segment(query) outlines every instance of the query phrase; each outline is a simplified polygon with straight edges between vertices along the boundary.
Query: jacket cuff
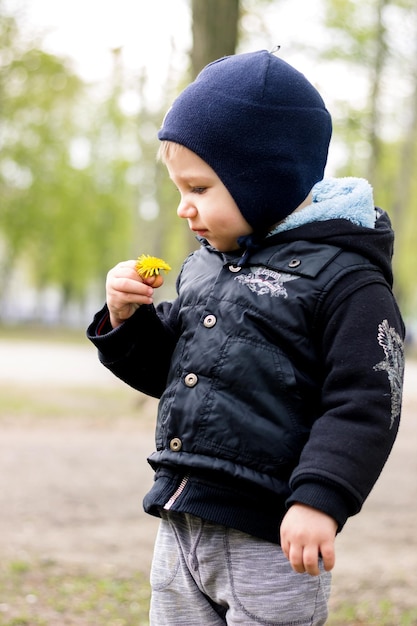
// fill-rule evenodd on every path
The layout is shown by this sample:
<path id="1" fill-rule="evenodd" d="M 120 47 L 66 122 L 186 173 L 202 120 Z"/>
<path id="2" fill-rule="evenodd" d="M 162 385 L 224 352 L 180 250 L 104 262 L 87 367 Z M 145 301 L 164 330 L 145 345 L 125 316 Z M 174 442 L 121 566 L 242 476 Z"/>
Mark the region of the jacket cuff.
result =
<path id="1" fill-rule="evenodd" d="M 96 346 L 99 351 L 100 361 L 104 364 L 114 362 L 127 355 L 132 350 L 134 342 L 132 342 L 132 328 L 137 327 L 142 317 L 149 317 L 149 309 L 152 307 L 143 306 L 138 309 L 132 316 L 118 327 L 113 329 L 109 320 L 109 312 L 106 304 L 94 317 L 92 322 L 87 329 L 86 334 L 87 338 Z"/>
<path id="2" fill-rule="evenodd" d="M 292 494 L 286 501 L 287 508 L 297 503 L 301 503 L 321 511 L 334 519 L 338 525 L 338 532 L 340 532 L 345 524 L 349 516 L 359 511 L 352 512 L 352 508 L 339 492 L 330 486 L 317 483 L 308 482 L 300 485 L 294 490 Z"/>

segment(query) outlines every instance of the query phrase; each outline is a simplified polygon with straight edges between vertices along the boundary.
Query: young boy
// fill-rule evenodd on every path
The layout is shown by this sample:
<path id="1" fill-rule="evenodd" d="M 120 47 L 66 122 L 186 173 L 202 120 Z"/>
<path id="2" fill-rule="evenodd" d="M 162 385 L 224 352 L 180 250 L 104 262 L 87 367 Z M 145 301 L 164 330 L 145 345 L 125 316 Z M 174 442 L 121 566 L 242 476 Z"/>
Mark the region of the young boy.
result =
<path id="1" fill-rule="evenodd" d="M 404 363 L 403 348 L 404 326 L 391 290 L 393 235 L 387 215 L 374 207 L 371 187 L 364 179 L 323 179 L 331 131 L 331 119 L 319 94 L 303 75 L 271 53 L 261 51 L 223 58 L 207 66 L 173 103 L 159 132 L 161 157 L 181 195 L 177 212 L 199 239 L 202 246 L 185 260 L 178 279 L 176 300 L 153 306 L 153 290 L 162 285 L 162 277 L 139 278 L 133 260 L 118 264 L 107 276 L 107 304 L 88 329 L 88 336 L 98 348 L 101 362 L 130 386 L 160 399 L 156 432 L 156 450 L 148 457 L 156 479 L 144 502 L 145 511 L 161 518 L 152 568 L 151 625 L 205 626 L 225 624 L 317 625 L 326 623 L 331 571 L 335 562 L 335 537 L 350 516 L 358 513 L 383 468 L 395 439 L 400 415 Z"/>

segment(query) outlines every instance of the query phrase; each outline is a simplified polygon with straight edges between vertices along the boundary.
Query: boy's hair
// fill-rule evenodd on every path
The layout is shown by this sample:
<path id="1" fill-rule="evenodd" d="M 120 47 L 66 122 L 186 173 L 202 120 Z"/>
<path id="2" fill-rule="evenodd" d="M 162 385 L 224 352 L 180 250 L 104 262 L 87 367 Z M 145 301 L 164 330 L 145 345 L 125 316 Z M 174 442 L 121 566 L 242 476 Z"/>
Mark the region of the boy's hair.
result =
<path id="1" fill-rule="evenodd" d="M 166 141 L 161 141 L 157 154 L 157 160 L 165 164 L 170 159 L 175 156 L 178 151 L 184 147 L 175 142 L 164 140 Z"/>
<path id="2" fill-rule="evenodd" d="M 274 224 L 282 220 L 303 202 L 316 182 L 323 178 L 332 128 L 331 118 L 319 93 L 301 73 L 271 53 L 262 51 L 225 57 L 206 66 L 194 81 L 180 94 L 166 114 L 158 136 L 160 140 L 168 140 L 182 145 L 193 151 L 211 166 L 231 194 L 244 217 L 258 235 L 263 234 Z"/>

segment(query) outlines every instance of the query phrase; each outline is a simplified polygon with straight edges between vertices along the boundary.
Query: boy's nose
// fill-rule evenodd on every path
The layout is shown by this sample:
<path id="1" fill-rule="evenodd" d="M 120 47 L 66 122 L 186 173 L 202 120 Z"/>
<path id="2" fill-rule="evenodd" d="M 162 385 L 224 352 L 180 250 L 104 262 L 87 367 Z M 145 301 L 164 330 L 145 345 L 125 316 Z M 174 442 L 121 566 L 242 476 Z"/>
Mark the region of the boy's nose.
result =
<path id="1" fill-rule="evenodd" d="M 187 219 L 194 217 L 197 213 L 197 211 L 195 207 L 191 204 L 182 200 L 178 206 L 177 211 L 177 215 L 182 218 Z"/>

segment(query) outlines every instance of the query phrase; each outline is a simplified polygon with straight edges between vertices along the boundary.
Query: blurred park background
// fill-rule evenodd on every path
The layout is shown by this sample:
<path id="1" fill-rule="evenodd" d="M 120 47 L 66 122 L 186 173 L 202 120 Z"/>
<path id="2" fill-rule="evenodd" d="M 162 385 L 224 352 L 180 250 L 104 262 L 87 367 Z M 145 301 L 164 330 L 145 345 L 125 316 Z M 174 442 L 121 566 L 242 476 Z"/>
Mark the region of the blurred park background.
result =
<path id="1" fill-rule="evenodd" d="M 166 277 L 163 298 L 174 296 L 176 271 L 195 244 L 186 226 L 176 217 L 177 195 L 162 166 L 156 162 L 157 130 L 173 98 L 209 61 L 227 54 L 281 46 L 279 55 L 305 74 L 318 87 L 333 117 L 334 131 L 326 175 L 367 177 L 373 186 L 376 204 L 388 211 L 396 232 L 395 291 L 408 326 L 407 381 L 403 425 L 391 460 L 365 510 L 342 534 L 330 625 L 406 626 L 417 624 L 416 460 L 417 369 L 412 358 L 417 290 L 414 269 L 417 265 L 417 2 L 411 0 L 93 0 L 0 0 L 0 626 L 138 626 L 147 624 L 148 578 L 155 523 L 141 512 L 140 499 L 153 478 L 145 460 L 152 447 L 155 402 L 132 392 L 102 368 L 84 335 L 86 325 L 103 301 L 106 272 L 118 261 L 145 253 L 164 257 L 175 270 Z"/>
<path id="2" fill-rule="evenodd" d="M 194 243 L 185 225 L 176 217 L 176 194 L 161 165 L 156 163 L 157 130 L 174 96 L 206 63 L 225 54 L 281 46 L 280 56 L 306 74 L 322 94 L 334 120 L 334 134 L 326 176 L 364 176 L 373 184 L 376 203 L 388 211 L 396 231 L 395 290 L 405 316 L 412 323 L 416 303 L 417 227 L 416 172 L 417 134 L 417 6 L 415 0 L 213 0 L 156 0 L 150 4 L 140 0 L 61 0 L 0 0 L 0 318 L 3 323 L 33 322 L 82 326 L 104 296 L 104 279 L 108 269 L 120 260 L 148 252 L 167 259 L 176 270 Z M 172 291 L 176 273 L 172 271 L 167 285 Z"/>

